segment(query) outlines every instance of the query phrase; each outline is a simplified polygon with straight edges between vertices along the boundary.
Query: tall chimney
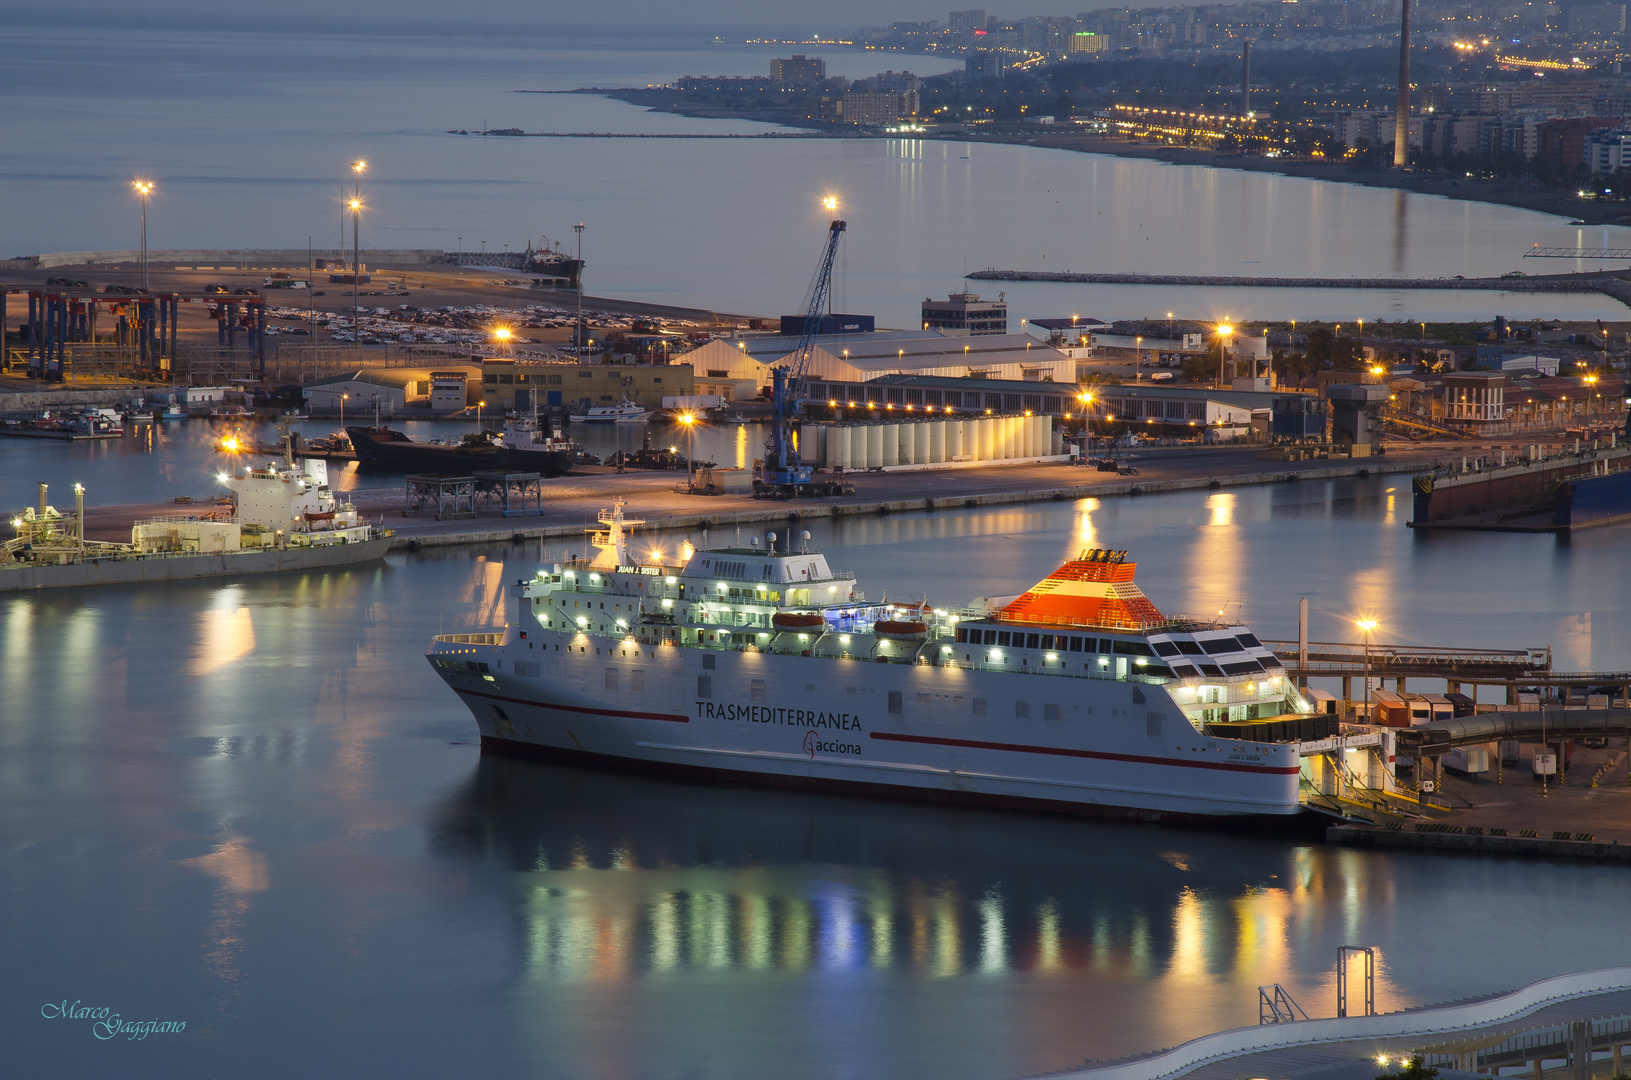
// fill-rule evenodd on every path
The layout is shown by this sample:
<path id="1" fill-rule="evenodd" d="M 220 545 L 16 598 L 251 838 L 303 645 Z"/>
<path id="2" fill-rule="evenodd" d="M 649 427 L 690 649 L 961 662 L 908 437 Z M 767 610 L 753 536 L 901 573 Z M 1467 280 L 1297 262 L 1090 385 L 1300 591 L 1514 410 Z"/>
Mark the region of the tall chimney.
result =
<path id="1" fill-rule="evenodd" d="M 1402 168 L 1408 164 L 1408 138 L 1410 110 L 1409 44 L 1410 0 L 1402 0 L 1398 91 L 1395 124 L 1394 166 Z"/>
<path id="2" fill-rule="evenodd" d="M 1246 38 L 1243 42 L 1242 69 L 1242 116 L 1250 116 L 1250 58 L 1251 40 Z"/>

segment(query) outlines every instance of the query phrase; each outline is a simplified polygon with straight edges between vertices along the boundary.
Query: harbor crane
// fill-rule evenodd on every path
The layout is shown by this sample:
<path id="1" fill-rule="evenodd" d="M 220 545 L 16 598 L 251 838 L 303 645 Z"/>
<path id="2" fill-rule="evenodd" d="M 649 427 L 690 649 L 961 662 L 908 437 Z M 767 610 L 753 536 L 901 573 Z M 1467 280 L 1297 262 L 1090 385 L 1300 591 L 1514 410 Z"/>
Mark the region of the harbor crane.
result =
<path id="1" fill-rule="evenodd" d="M 772 425 L 764 459 L 754 477 L 754 494 L 756 498 L 789 499 L 801 494 L 818 496 L 852 493 L 854 488 L 841 482 L 814 482 L 812 466 L 802 461 L 794 432 L 807 392 L 807 377 L 816 337 L 820 330 L 830 294 L 833 267 L 838 245 L 848 223 L 835 217 L 829 222 L 828 237 L 809 294 L 797 348 L 772 370 Z M 828 196 L 822 204 L 829 212 L 837 210 L 837 200 Z"/>

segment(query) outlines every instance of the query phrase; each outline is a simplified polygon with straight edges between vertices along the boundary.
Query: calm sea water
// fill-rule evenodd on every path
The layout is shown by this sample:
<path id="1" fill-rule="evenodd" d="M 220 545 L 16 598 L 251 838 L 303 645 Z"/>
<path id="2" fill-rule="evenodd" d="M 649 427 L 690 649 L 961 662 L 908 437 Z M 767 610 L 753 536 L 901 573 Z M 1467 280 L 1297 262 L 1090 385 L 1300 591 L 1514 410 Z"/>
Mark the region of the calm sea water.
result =
<path id="1" fill-rule="evenodd" d="M 0 93 L 8 103 L 8 154 L 0 170 L 7 208 L 0 249 L 7 253 L 134 248 L 139 214 L 128 181 L 139 174 L 158 184 L 148 217 L 152 248 L 338 245 L 340 187 L 354 158 L 366 157 L 364 246 L 516 249 L 541 233 L 563 239 L 582 221 L 591 292 L 752 314 L 798 311 L 826 232 L 818 198 L 837 192 L 850 226 L 835 284 L 837 306 L 876 314 L 884 325 L 913 326 L 921 299 L 962 287 L 964 271 L 987 267 L 1254 275 L 1457 276 L 1536 268 L 1520 258 L 1532 244 L 1631 247 L 1631 230 L 1570 228 L 1560 219 L 1502 207 L 1284 177 L 1017 147 L 916 140 L 777 141 L 475 138 L 444 134 L 448 128 L 520 127 L 530 131 L 665 133 L 758 132 L 763 123 L 682 119 L 591 96 L 515 92 L 655 84 L 686 74 L 764 74 L 774 50 L 703 46 L 701 31 L 588 33 L 464 19 L 440 25 L 386 19 L 315 29 L 103 12 L 99 19 L 51 9 L 10 12 L 8 63 L 0 71 Z M 1600 297 L 1479 293 L 1138 288 L 988 283 L 981 292 L 1007 292 L 1016 319 L 1064 315 L 1367 319 L 1624 316 L 1624 306 Z M 831 73 L 862 77 L 886 66 L 930 74 L 947 69 L 943 60 L 826 49 Z"/>
<path id="2" fill-rule="evenodd" d="M 1505 988 L 1625 953 L 1622 869 L 1335 850 L 1280 838 L 1193 832 L 666 782 L 482 756 L 471 719 L 421 659 L 430 634 L 487 627 L 504 618 L 503 585 L 536 565 L 536 544 L 405 554 L 349 572 L 127 589 L 66 591 L 0 600 L 0 1032 L 21 1075 L 454 1075 L 673 1077 L 1008 1077 L 1151 1048 L 1255 1020 L 1256 985 L 1280 981 L 1315 1015 L 1331 1013 L 1336 945 L 1377 945 L 1384 1009 Z M 1141 559 L 1143 587 L 1169 611 L 1237 610 L 1265 636 L 1294 633 L 1296 597 L 1310 595 L 1316 635 L 1338 636 L 1355 611 L 1379 618 L 1386 640 L 1559 647 L 1566 665 L 1605 666 L 1626 661 L 1624 529 L 1595 530 L 1566 544 L 1535 536 L 1414 536 L 1402 527 L 1395 485 L 1378 479 L 811 524 L 814 541 L 877 593 L 950 602 L 1023 588 L 1083 546 L 1127 546 Z M 188 1021 L 186 1033 L 102 1043 L 85 1023 L 42 1018 L 41 1005 L 67 998 L 142 1019 Z M 1455 931 L 1443 912 L 1500 909 L 1501 930 Z"/>

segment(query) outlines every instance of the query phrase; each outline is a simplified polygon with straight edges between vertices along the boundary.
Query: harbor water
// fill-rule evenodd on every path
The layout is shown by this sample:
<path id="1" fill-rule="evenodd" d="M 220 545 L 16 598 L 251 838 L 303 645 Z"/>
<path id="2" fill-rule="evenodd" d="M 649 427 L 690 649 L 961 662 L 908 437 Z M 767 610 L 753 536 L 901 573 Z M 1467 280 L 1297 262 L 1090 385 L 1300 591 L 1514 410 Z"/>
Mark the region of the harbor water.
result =
<path id="1" fill-rule="evenodd" d="M 1514 987 L 1624 954 L 1623 870 L 1595 866 L 1344 850 L 1289 837 L 1148 827 L 673 782 L 501 758 L 478 750 L 473 722 L 421 658 L 432 633 L 481 630 L 504 621 L 506 585 L 538 565 L 539 544 L 429 550 L 351 571 L 133 589 L 72 590 L 0 600 L 0 884 L 5 895 L 0 1026 L 22 1075 L 373 1074 L 662 1077 L 1010 1077 L 1117 1056 L 1256 1021 L 1256 986 L 1279 981 L 1314 1015 L 1331 1013 L 1336 946 L 1376 945 L 1382 1009 Z M 1626 648 L 1624 528 L 1600 529 L 1563 541 L 1541 536 L 1416 535 L 1403 527 L 1400 480 L 1379 478 L 807 524 L 835 565 L 856 571 L 870 595 L 924 596 L 941 605 L 1020 590 L 1084 547 L 1130 548 L 1149 596 L 1168 611 L 1228 611 L 1269 637 L 1294 634 L 1297 596 L 1309 595 L 1315 636 L 1346 637 L 1357 613 L 1379 619 L 1378 640 L 1559 649 L 1559 667 L 1623 666 Z M 41 1018 L 41 1006 L 67 998 L 188 1028 L 133 1044 L 98 1040 L 85 1023 Z M 720 527 L 694 542 L 736 543 L 735 530 Z"/>
<path id="2" fill-rule="evenodd" d="M 798 310 L 826 228 L 818 199 L 836 193 L 849 226 L 833 286 L 837 308 L 876 315 L 880 326 L 917 326 L 921 300 L 962 288 L 964 272 L 986 268 L 1260 276 L 1453 277 L 1537 270 L 1521 256 L 1533 246 L 1631 248 L 1631 230 L 1581 227 L 1528 211 L 1381 189 L 1017 146 L 919 139 L 787 140 L 520 138 L 448 134 L 449 130 L 698 135 L 773 131 L 763 122 L 675 117 L 568 89 L 643 86 L 689 75 L 765 75 L 776 47 L 704 46 L 701 28 L 603 31 L 510 20 L 502 26 L 413 18 L 291 17 L 276 27 L 244 27 L 164 10 L 82 16 L 65 6 L 11 15 L 14 61 L 0 71 L 0 94 L 12 105 L 11 152 L 0 170 L 11 212 L 4 254 L 136 247 L 139 216 L 129 177 L 152 178 L 147 234 L 152 249 L 342 246 L 351 240 L 341 214 L 341 186 L 351 187 L 350 162 L 364 157 L 362 247 L 518 250 L 541 233 L 563 240 L 582 221 L 589 293 L 769 317 Z M 983 283 L 974 291 L 1007 294 L 1012 320 L 1052 316 L 1322 319 L 1625 318 L 1624 305 L 1593 294 L 1330 291 Z M 861 77 L 886 67 L 935 75 L 955 64 L 929 57 L 824 48 L 830 74 Z M 1562 262 L 1540 270 L 1596 268 Z"/>

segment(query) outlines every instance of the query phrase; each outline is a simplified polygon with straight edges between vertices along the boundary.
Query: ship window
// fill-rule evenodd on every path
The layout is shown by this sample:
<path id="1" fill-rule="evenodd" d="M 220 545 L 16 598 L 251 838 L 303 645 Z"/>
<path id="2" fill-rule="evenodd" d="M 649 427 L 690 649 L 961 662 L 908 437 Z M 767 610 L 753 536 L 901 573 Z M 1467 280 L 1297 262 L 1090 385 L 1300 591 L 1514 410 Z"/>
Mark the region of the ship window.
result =
<path id="1" fill-rule="evenodd" d="M 606 689 L 614 691 L 618 689 L 618 671 L 614 668 L 610 668 L 605 670 L 604 684 Z"/>
<path id="2" fill-rule="evenodd" d="M 1157 654 L 1164 657 L 1168 657 L 1178 655 L 1180 651 L 1178 645 L 1170 641 L 1158 641 L 1153 643 L 1153 648 Z"/>
<path id="3" fill-rule="evenodd" d="M 1015 717 L 1018 719 L 1027 719 L 1030 717 L 1031 707 L 1029 702 L 1023 701 L 1015 701 Z"/>
<path id="4" fill-rule="evenodd" d="M 1144 642 L 1130 641 L 1116 641 L 1114 648 L 1114 652 L 1121 655 L 1140 656 L 1151 656 L 1155 655 L 1150 645 Z"/>
<path id="5" fill-rule="evenodd" d="M 967 643 L 967 629 L 963 627 L 958 627 L 955 632 L 955 641 L 959 643 Z"/>
<path id="6" fill-rule="evenodd" d="M 1060 719 L 1060 705 L 1050 703 L 1044 705 L 1044 721 L 1055 722 Z"/>
<path id="7" fill-rule="evenodd" d="M 972 712 L 976 715 L 985 715 L 987 711 L 987 699 L 978 697 L 972 699 Z"/>
<path id="8" fill-rule="evenodd" d="M 1115 639 L 1107 638 L 1099 639 L 1099 644 L 1098 651 L 1102 653 L 1110 653 L 1114 651 L 1115 643 Z"/>
<path id="9" fill-rule="evenodd" d="M 761 679 L 756 679 L 751 681 L 750 686 L 750 702 L 761 703 L 766 700 L 766 694 L 765 681 Z"/>
<path id="10" fill-rule="evenodd" d="M 1078 636 L 1071 636 L 1069 639 L 1069 651 L 1076 652 L 1082 651 L 1082 638 Z"/>
<path id="11" fill-rule="evenodd" d="M 902 692 L 897 690 L 892 690 L 888 692 L 888 712 L 891 714 L 901 714 L 903 711 Z"/>
<path id="12" fill-rule="evenodd" d="M 1226 637 L 1217 639 L 1202 639 L 1200 643 L 1207 653 L 1213 655 L 1218 655 L 1242 651 L 1236 637 Z"/>
<path id="13" fill-rule="evenodd" d="M 706 655 L 702 657 L 702 667 L 706 670 L 712 670 L 716 668 L 716 657 L 711 655 Z"/>
<path id="14" fill-rule="evenodd" d="M 995 645 L 997 642 L 997 632 L 993 630 L 986 630 L 984 633 L 984 644 L 989 645 Z"/>
<path id="15" fill-rule="evenodd" d="M 1045 649 L 1054 649 L 1055 635 L 1042 635 L 1040 648 Z"/>
<path id="16" fill-rule="evenodd" d="M 1199 665 L 1203 674 L 1215 677 L 1221 677 L 1223 673 L 1217 665 L 1203 663 Z"/>
<path id="17" fill-rule="evenodd" d="M 1198 642 L 1191 640 L 1180 640 L 1176 642 L 1181 653 L 1187 655 L 1204 655 L 1204 651 Z"/>
<path id="18" fill-rule="evenodd" d="M 697 680 L 697 697 L 703 699 L 707 699 L 711 698 L 711 676 L 706 674 L 700 674 Z"/>
<path id="19" fill-rule="evenodd" d="M 1254 661 L 1245 661 L 1223 665 L 1224 672 L 1230 676 L 1261 672 L 1263 667 Z"/>
<path id="20" fill-rule="evenodd" d="M 998 631 L 996 645 L 1003 647 L 1009 647 L 1011 644 L 1012 633 L 1007 631 Z"/>
<path id="21" fill-rule="evenodd" d="M 630 688 L 631 692 L 643 693 L 644 672 L 640 670 L 631 671 Z"/>
<path id="22" fill-rule="evenodd" d="M 1026 643 L 1024 647 L 1032 649 L 1038 648 L 1040 635 L 1036 634 L 1028 634 L 1025 639 Z"/>

